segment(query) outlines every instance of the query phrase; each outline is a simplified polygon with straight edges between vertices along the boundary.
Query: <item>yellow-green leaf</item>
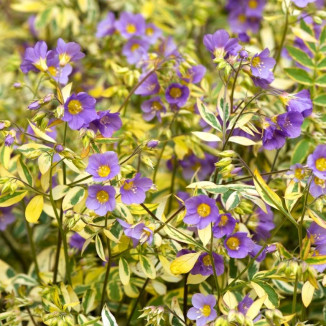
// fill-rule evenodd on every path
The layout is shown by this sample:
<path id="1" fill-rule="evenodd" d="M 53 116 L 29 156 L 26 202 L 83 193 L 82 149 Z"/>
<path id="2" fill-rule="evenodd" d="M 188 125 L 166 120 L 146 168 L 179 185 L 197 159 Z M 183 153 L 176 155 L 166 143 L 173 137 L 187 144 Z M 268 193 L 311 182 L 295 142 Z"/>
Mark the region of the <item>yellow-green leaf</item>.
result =
<path id="1" fill-rule="evenodd" d="M 171 264 L 170 268 L 172 273 L 177 275 L 179 274 L 188 273 L 194 266 L 197 260 L 201 253 L 202 252 L 198 252 L 196 253 L 190 253 L 176 258 Z"/>
<path id="2" fill-rule="evenodd" d="M 34 125 L 29 121 L 28 121 L 30 126 L 34 132 L 36 136 L 37 136 L 42 139 L 48 141 L 52 143 L 56 143 L 56 142 L 52 137 L 48 136 L 45 132 L 41 131 L 38 127 Z"/>
<path id="3" fill-rule="evenodd" d="M 301 296 L 302 294 L 302 301 L 305 307 L 307 308 L 310 304 L 312 300 L 315 289 L 313 285 L 308 281 L 306 281 L 303 286 L 302 289 Z"/>
<path id="4" fill-rule="evenodd" d="M 44 200 L 42 195 L 37 195 L 30 201 L 26 207 L 25 214 L 26 220 L 31 223 L 37 223 L 39 219 L 43 209 L 44 204 Z"/>
<path id="5" fill-rule="evenodd" d="M 63 210 L 66 210 L 74 206 L 80 202 L 81 201 L 82 201 L 85 195 L 85 189 L 81 187 L 74 187 L 69 190 L 63 200 L 62 205 Z"/>
<path id="6" fill-rule="evenodd" d="M 121 257 L 119 261 L 119 273 L 120 279 L 123 285 L 125 285 L 129 284 L 130 278 L 130 270 L 128 262 L 123 258 Z"/>
<path id="7" fill-rule="evenodd" d="M 151 279 L 155 279 L 156 277 L 156 271 L 155 267 L 151 261 L 146 257 L 142 255 L 140 257 L 140 264 L 143 271 L 146 276 Z"/>
<path id="8" fill-rule="evenodd" d="M 17 162 L 17 170 L 18 174 L 22 181 L 26 182 L 27 183 L 31 186 L 33 186 L 33 179 L 31 174 L 27 166 L 23 161 L 21 157 L 20 157 Z"/>
<path id="9" fill-rule="evenodd" d="M 20 191 L 15 191 L 15 192 L 11 194 L 7 193 L 0 196 L 0 207 L 8 207 L 13 205 L 20 201 L 26 196 L 28 192 L 19 190 Z"/>
<path id="10" fill-rule="evenodd" d="M 105 255 L 102 242 L 100 237 L 98 236 L 100 235 L 96 235 L 95 240 L 95 245 L 96 251 L 98 255 L 102 260 L 106 262 L 107 260 L 105 256 Z"/>

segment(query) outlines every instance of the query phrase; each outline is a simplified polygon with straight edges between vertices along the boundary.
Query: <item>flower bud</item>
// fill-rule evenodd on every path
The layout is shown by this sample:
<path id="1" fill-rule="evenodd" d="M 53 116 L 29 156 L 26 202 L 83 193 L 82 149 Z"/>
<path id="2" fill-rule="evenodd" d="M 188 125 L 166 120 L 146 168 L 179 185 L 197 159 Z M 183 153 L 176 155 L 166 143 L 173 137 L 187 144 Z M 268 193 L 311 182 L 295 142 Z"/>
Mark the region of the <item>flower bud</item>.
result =
<path id="1" fill-rule="evenodd" d="M 86 132 L 87 137 L 91 138 L 89 139 L 94 139 L 95 137 L 96 136 L 94 131 L 90 129 L 89 128 Z"/>
<path id="2" fill-rule="evenodd" d="M 151 140 L 149 141 L 148 141 L 146 145 L 147 147 L 152 149 L 157 147 L 159 143 L 159 141 L 157 140 Z"/>
<path id="3" fill-rule="evenodd" d="M 239 55 L 241 59 L 245 59 L 248 58 L 248 52 L 245 50 L 241 50 L 239 54 Z"/>
<path id="4" fill-rule="evenodd" d="M 63 117 L 64 113 L 64 106 L 62 105 L 60 105 L 55 109 L 54 114 L 56 118 L 60 118 Z"/>
<path id="5" fill-rule="evenodd" d="M 35 110 L 40 108 L 40 101 L 38 100 L 36 101 L 34 101 L 29 104 L 28 107 L 29 110 Z"/>
<path id="6" fill-rule="evenodd" d="M 14 88 L 18 89 L 22 88 L 22 84 L 19 82 L 15 82 L 13 85 Z"/>
<path id="7" fill-rule="evenodd" d="M 56 144 L 54 147 L 55 151 L 58 153 L 62 152 L 64 149 L 63 145 L 60 144 Z"/>
<path id="8" fill-rule="evenodd" d="M 43 120 L 43 119 L 46 115 L 46 113 L 44 112 L 37 112 L 32 119 L 33 122 L 37 122 Z"/>
<path id="9" fill-rule="evenodd" d="M 217 162 L 215 164 L 216 167 L 223 167 L 228 165 L 232 163 L 232 158 L 230 157 L 226 157 L 222 159 L 221 159 Z"/>
<path id="10" fill-rule="evenodd" d="M 223 157 L 236 157 L 237 155 L 237 153 L 232 150 L 226 150 L 224 151 L 219 153 L 218 156 Z"/>

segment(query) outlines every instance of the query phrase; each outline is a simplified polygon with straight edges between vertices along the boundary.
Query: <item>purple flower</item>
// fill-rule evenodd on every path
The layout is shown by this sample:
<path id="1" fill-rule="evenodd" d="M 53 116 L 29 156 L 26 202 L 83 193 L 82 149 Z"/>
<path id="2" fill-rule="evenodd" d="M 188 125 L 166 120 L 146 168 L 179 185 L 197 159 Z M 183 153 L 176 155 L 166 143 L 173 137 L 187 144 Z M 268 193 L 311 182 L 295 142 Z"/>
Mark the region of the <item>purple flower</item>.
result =
<path id="1" fill-rule="evenodd" d="M 133 245 L 135 247 L 140 243 L 142 244 L 146 242 L 149 244 L 151 244 L 153 240 L 153 231 L 149 228 L 143 223 L 139 223 L 135 225 L 131 225 L 128 223 L 120 219 L 116 219 L 122 227 L 123 227 L 125 235 L 128 237 L 132 239 Z"/>
<path id="2" fill-rule="evenodd" d="M 70 238 L 70 239 L 69 243 L 70 247 L 76 248 L 77 250 L 81 251 L 86 240 L 81 236 L 77 233 L 74 233 Z"/>
<path id="3" fill-rule="evenodd" d="M 173 58 L 177 58 L 180 57 L 180 53 L 179 53 L 176 45 L 172 37 L 168 37 L 168 38 L 162 40 L 162 42 L 159 47 L 159 54 L 165 58 L 167 59 L 171 57 Z"/>
<path id="4" fill-rule="evenodd" d="M 147 23 L 149 24 L 146 24 L 145 33 L 145 37 L 144 37 L 146 41 L 147 41 L 151 44 L 155 44 L 158 39 L 159 39 L 162 34 L 162 31 L 158 27 L 151 23 Z"/>
<path id="5" fill-rule="evenodd" d="M 307 163 L 308 167 L 313 171 L 314 175 L 321 179 L 326 180 L 326 145 L 318 145 L 315 150 L 312 154 L 308 156 Z"/>
<path id="6" fill-rule="evenodd" d="M 101 216 L 105 215 L 107 212 L 112 211 L 114 210 L 116 202 L 115 199 L 115 193 L 116 195 L 115 189 L 111 186 L 91 185 L 88 189 L 88 197 L 86 201 L 86 206 L 87 208 L 92 210 L 97 214 Z"/>
<path id="7" fill-rule="evenodd" d="M 31 34 L 36 38 L 38 37 L 38 30 L 37 32 L 35 24 L 36 16 L 37 15 L 30 15 L 27 22 L 28 23 L 28 27 Z"/>
<path id="8" fill-rule="evenodd" d="M 158 93 L 160 89 L 160 87 L 156 73 L 153 73 L 135 90 L 135 94 L 145 96 L 153 95 Z M 141 75 L 139 79 L 140 80 L 144 79 L 144 75 Z"/>
<path id="9" fill-rule="evenodd" d="M 183 107 L 186 103 L 190 93 L 189 89 L 187 86 L 176 83 L 171 83 L 166 90 L 165 95 L 166 99 L 169 104 L 174 104 L 178 106 L 179 107 Z"/>
<path id="10" fill-rule="evenodd" d="M 60 66 L 64 66 L 71 62 L 76 62 L 81 59 L 85 56 L 85 54 L 81 52 L 81 48 L 80 45 L 74 42 L 70 42 L 66 43 L 63 39 L 59 38 L 57 42 L 57 46 L 54 52 L 58 55 Z"/>
<path id="11" fill-rule="evenodd" d="M 271 209 L 267 204 L 266 207 L 267 213 L 265 213 L 262 209 L 258 207 L 250 219 L 248 223 L 248 228 L 253 231 L 254 235 L 253 236 L 253 240 L 257 241 L 262 240 L 266 240 L 271 236 L 270 231 L 274 229 L 275 228 L 274 219 L 274 215 Z"/>
<path id="12" fill-rule="evenodd" d="M 286 137 L 286 134 L 282 131 L 278 129 L 278 127 L 275 122 L 268 118 L 266 118 L 266 120 L 264 124 L 262 142 L 263 140 L 263 147 L 268 150 L 278 149 L 284 146 Z"/>
<path id="13" fill-rule="evenodd" d="M 76 130 L 86 125 L 97 118 L 97 115 L 95 109 L 96 100 L 92 97 L 86 93 L 82 92 L 77 94 L 72 94 L 67 100 L 64 105 L 64 115 L 61 120 L 68 122 L 69 128 Z"/>
<path id="14" fill-rule="evenodd" d="M 232 233 L 234 229 L 236 224 L 236 220 L 228 213 L 224 213 L 219 215 L 217 220 L 213 227 L 213 234 L 215 238 L 221 238 L 226 235 L 228 235 Z"/>
<path id="15" fill-rule="evenodd" d="M 119 161 L 116 153 L 112 151 L 110 151 L 100 154 L 93 154 L 89 159 L 88 165 L 85 171 L 93 176 L 93 181 L 99 182 L 109 180 L 115 177 L 120 171 Z"/>
<path id="16" fill-rule="evenodd" d="M 306 6 L 310 3 L 312 3 L 316 1 L 317 0 L 292 0 L 293 3 L 297 6 L 301 8 L 305 7 Z"/>
<path id="17" fill-rule="evenodd" d="M 0 231 L 4 231 L 7 227 L 8 225 L 12 224 L 15 220 L 15 216 L 11 213 L 12 207 L 3 207 L 1 208 L 0 209 Z"/>
<path id="18" fill-rule="evenodd" d="M 254 301 L 248 296 L 250 295 L 247 295 L 239 302 L 238 307 L 238 311 L 242 313 L 244 315 L 246 315 L 247 312 L 250 307 Z"/>
<path id="19" fill-rule="evenodd" d="M 206 276 L 213 275 L 214 272 L 210 255 L 208 253 L 204 253 L 199 256 L 199 257 L 197 261 L 192 269 L 190 273 L 194 275 L 199 274 Z M 222 256 L 219 255 L 213 252 L 213 256 L 216 273 L 218 275 L 220 275 L 224 273 L 224 262 Z"/>
<path id="20" fill-rule="evenodd" d="M 93 130 L 95 132 L 99 131 L 102 135 L 103 137 L 110 138 L 114 132 L 118 130 L 122 127 L 122 123 L 119 112 L 114 113 L 110 113 L 109 109 L 108 111 L 103 111 L 97 112 L 97 119 L 93 120 L 89 125 L 89 128 Z"/>
<path id="21" fill-rule="evenodd" d="M 63 85 L 67 84 L 68 82 L 68 78 L 72 71 L 72 69 L 71 65 L 67 64 L 64 66 L 60 66 L 60 64 L 59 59 L 57 55 L 55 55 L 54 51 L 51 51 L 47 59 L 48 71 L 53 79 Z"/>
<path id="22" fill-rule="evenodd" d="M 140 14 L 134 14 L 127 12 L 122 12 L 118 21 L 116 21 L 115 26 L 116 28 L 125 39 L 128 39 L 135 36 L 142 36 L 145 32 L 146 25 L 143 16 Z"/>
<path id="23" fill-rule="evenodd" d="M 326 255 L 326 246 L 324 245 L 320 245 L 315 248 L 313 256 L 322 256 Z M 317 265 L 312 265 L 318 272 L 323 273 L 326 268 L 326 264 L 321 264 Z"/>
<path id="24" fill-rule="evenodd" d="M 216 300 L 214 296 L 212 295 L 208 295 L 206 296 L 202 294 L 198 293 L 197 293 L 193 295 L 192 299 L 192 303 L 193 307 L 188 310 L 187 317 L 191 320 L 195 320 L 197 326 L 204 326 L 208 324 L 210 322 L 216 319 L 217 315 L 216 311 L 215 311 L 214 307 L 216 304 Z"/>
<path id="25" fill-rule="evenodd" d="M 143 114 L 143 119 L 147 121 L 151 121 L 156 115 L 157 119 L 161 122 L 162 121 L 161 117 L 161 113 L 165 113 L 166 112 L 166 108 L 160 98 L 160 97 L 157 96 L 145 101 L 141 104 L 141 108 L 144 113 Z"/>
<path id="26" fill-rule="evenodd" d="M 5 136 L 4 141 L 5 146 L 9 147 L 10 146 L 13 144 L 15 139 L 14 136 L 9 133 Z"/>
<path id="27" fill-rule="evenodd" d="M 251 69 L 252 75 L 261 78 L 268 78 L 270 73 L 270 71 L 274 66 L 276 62 L 274 58 L 270 57 L 270 52 L 268 48 L 265 48 L 261 53 L 254 55 L 254 56 L 251 61 Z"/>
<path id="28" fill-rule="evenodd" d="M 263 10 L 265 6 L 265 0 L 250 0 L 247 2 L 246 11 L 246 16 L 249 17 L 256 17 L 260 18 L 262 15 Z"/>
<path id="29" fill-rule="evenodd" d="M 235 56 L 241 50 L 241 46 L 238 43 L 238 39 L 234 38 L 230 38 L 228 32 L 222 29 L 221 30 L 217 30 L 214 34 L 206 34 L 204 37 L 203 41 L 204 45 L 211 54 L 216 58 L 222 58 L 228 57 L 226 56 L 231 55 Z"/>
<path id="30" fill-rule="evenodd" d="M 302 117 L 307 117 L 312 114 L 312 110 L 313 108 L 309 90 L 303 90 L 295 94 L 291 95 L 286 93 L 287 94 L 282 94 L 281 98 L 284 103 L 287 104 L 287 110 L 290 112 L 299 112 L 304 116 Z"/>
<path id="31" fill-rule="evenodd" d="M 294 176 L 294 180 L 295 182 L 299 182 L 305 178 L 305 171 L 302 165 L 303 164 L 296 163 L 298 164 L 295 164 L 290 167 L 290 171 L 286 174 L 290 174 Z"/>
<path id="32" fill-rule="evenodd" d="M 122 54 L 126 57 L 129 64 L 135 64 L 142 60 L 145 60 L 147 57 L 147 52 L 149 47 L 149 43 L 143 40 L 134 38 L 130 38 L 124 46 L 122 50 Z"/>
<path id="33" fill-rule="evenodd" d="M 191 225 L 196 225 L 199 229 L 203 229 L 211 223 L 216 222 L 218 217 L 219 211 L 216 205 L 215 200 L 205 195 L 200 195 L 195 197 L 190 198 L 185 201 L 186 214 L 184 218 L 184 222 Z"/>
<path id="34" fill-rule="evenodd" d="M 202 65 L 198 65 L 192 67 L 187 70 L 185 75 L 183 76 L 179 70 L 177 71 L 177 75 L 184 81 L 188 83 L 192 83 L 195 84 L 200 82 L 204 76 L 206 72 L 206 68 Z"/>
<path id="35" fill-rule="evenodd" d="M 245 258 L 248 254 L 248 253 L 254 249 L 254 243 L 247 235 L 247 233 L 243 232 L 237 232 L 227 237 L 224 242 L 224 245 L 227 250 L 228 254 L 231 258 Z"/>
<path id="36" fill-rule="evenodd" d="M 315 198 L 319 197 L 323 195 L 326 195 L 326 180 L 321 179 L 315 176 L 312 176 L 313 179 L 312 179 L 309 190 L 310 194 Z M 310 181 L 311 180 L 307 181 L 310 182 Z"/>
<path id="37" fill-rule="evenodd" d="M 113 13 L 111 12 L 109 12 L 106 17 L 106 18 L 101 21 L 100 22 L 97 26 L 96 38 L 100 38 L 108 35 L 112 35 L 115 31 L 115 17 Z"/>
<path id="38" fill-rule="evenodd" d="M 311 240 L 313 244 L 318 245 L 325 245 L 326 243 L 326 229 L 320 226 L 315 222 L 311 222 L 310 226 L 307 231 L 307 233 Z"/>
<path id="39" fill-rule="evenodd" d="M 140 173 L 137 173 L 135 177 L 131 179 L 125 180 L 121 188 L 120 189 L 121 199 L 123 203 L 128 205 L 133 204 L 139 204 L 143 203 L 146 197 L 146 191 L 147 191 L 152 187 L 153 183 L 151 179 L 147 178 L 142 178 Z"/>
<path id="40" fill-rule="evenodd" d="M 159 141 L 157 140 L 151 140 L 149 141 L 148 141 L 146 145 L 147 147 L 152 149 L 157 147 L 159 143 Z"/>
<path id="41" fill-rule="evenodd" d="M 36 72 L 41 71 L 45 71 L 48 69 L 46 61 L 47 61 L 47 57 L 49 53 L 47 49 L 47 44 L 43 41 L 38 41 L 35 45 L 34 47 L 28 47 L 25 52 L 23 61 L 20 67 L 23 73 L 27 73 L 32 70 L 32 71 Z"/>
<path id="42" fill-rule="evenodd" d="M 274 80 L 274 75 L 271 70 L 270 72 L 269 70 L 268 76 L 266 78 L 262 78 L 251 75 L 252 81 L 253 79 L 254 84 L 256 87 L 260 87 L 264 89 L 267 89 L 269 86 Z"/>
<path id="43" fill-rule="evenodd" d="M 300 112 L 287 112 L 286 113 L 278 115 L 277 117 L 277 121 L 278 125 L 285 135 L 290 138 L 296 138 L 300 136 L 301 132 L 301 127 L 304 119 Z"/>

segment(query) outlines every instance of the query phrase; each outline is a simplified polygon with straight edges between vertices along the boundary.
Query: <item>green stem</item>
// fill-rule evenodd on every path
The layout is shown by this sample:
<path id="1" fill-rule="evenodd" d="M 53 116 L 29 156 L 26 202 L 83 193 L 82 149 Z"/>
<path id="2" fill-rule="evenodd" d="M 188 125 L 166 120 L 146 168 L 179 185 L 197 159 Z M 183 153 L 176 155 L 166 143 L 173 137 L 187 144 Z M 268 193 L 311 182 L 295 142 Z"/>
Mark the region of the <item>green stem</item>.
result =
<path id="1" fill-rule="evenodd" d="M 185 321 L 186 321 L 187 317 L 187 312 L 188 308 L 187 304 L 188 296 L 188 286 L 187 282 L 189 273 L 188 273 L 184 275 L 184 279 L 183 296 L 183 313 Z"/>
<path id="2" fill-rule="evenodd" d="M 174 188 L 175 179 L 176 175 L 177 167 L 177 160 L 176 157 L 172 158 L 173 168 L 173 169 L 171 181 L 170 188 L 170 197 L 168 203 L 168 208 L 167 212 L 169 213 L 171 209 L 172 205 L 173 196 Z"/>
<path id="3" fill-rule="evenodd" d="M 279 61 L 281 56 L 281 54 L 285 41 L 288 29 L 289 21 L 288 22 L 289 15 L 288 8 L 286 8 L 285 25 L 283 31 L 281 42 L 278 48 L 277 55 L 276 53 L 275 60 L 276 62 L 274 68 L 273 67 L 273 72 L 274 72 Z"/>
<path id="4" fill-rule="evenodd" d="M 297 271 L 296 275 L 294 287 L 293 297 L 292 304 L 292 314 L 296 314 L 296 306 L 297 296 L 298 282 L 299 278 L 299 274 Z M 295 325 L 296 323 L 296 318 L 294 317 L 292 321 L 292 325 Z"/>
<path id="5" fill-rule="evenodd" d="M 215 265 L 214 261 L 213 250 L 213 242 L 214 238 L 213 233 L 213 225 L 211 222 L 211 234 L 210 249 L 209 253 L 213 270 L 215 285 L 217 293 L 217 302 L 219 302 L 220 293 L 220 289 L 219 287 L 217 274 Z"/>
<path id="6" fill-rule="evenodd" d="M 239 65 L 238 69 L 236 71 L 232 87 L 230 99 L 230 107 L 231 113 L 233 112 L 233 108 L 234 96 L 235 87 L 238 75 L 242 66 L 242 63 L 243 59 L 241 59 Z"/>

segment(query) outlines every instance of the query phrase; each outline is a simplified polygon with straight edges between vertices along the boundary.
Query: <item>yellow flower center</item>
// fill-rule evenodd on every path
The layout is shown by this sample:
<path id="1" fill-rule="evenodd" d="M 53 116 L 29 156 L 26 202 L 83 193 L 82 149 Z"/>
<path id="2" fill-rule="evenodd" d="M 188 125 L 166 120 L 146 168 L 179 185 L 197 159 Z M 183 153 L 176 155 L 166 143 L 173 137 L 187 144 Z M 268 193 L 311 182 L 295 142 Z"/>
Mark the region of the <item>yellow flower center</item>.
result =
<path id="1" fill-rule="evenodd" d="M 246 21 L 246 16 L 244 14 L 240 14 L 239 16 L 238 14 L 238 19 L 240 23 L 245 23 Z"/>
<path id="2" fill-rule="evenodd" d="M 134 186 L 133 182 L 131 180 L 129 183 L 127 182 L 124 183 L 123 188 L 123 189 L 129 191 L 127 190 L 131 190 Z"/>
<path id="3" fill-rule="evenodd" d="M 146 35 L 150 36 L 153 35 L 154 31 L 153 28 L 149 27 L 146 29 Z"/>
<path id="4" fill-rule="evenodd" d="M 228 216 L 225 214 L 224 213 L 221 217 L 221 219 L 219 223 L 218 224 L 219 227 L 225 226 L 227 224 L 228 220 Z"/>
<path id="5" fill-rule="evenodd" d="M 315 184 L 323 188 L 325 187 L 325 180 L 321 179 L 317 177 L 315 177 L 314 180 Z"/>
<path id="6" fill-rule="evenodd" d="M 48 70 L 49 72 L 52 76 L 56 76 L 57 72 L 57 71 L 56 67 L 50 66 L 52 67 L 48 67 Z"/>
<path id="7" fill-rule="evenodd" d="M 208 305 L 204 305 L 203 308 L 201 308 L 202 315 L 206 317 L 210 316 L 211 312 L 211 307 Z"/>
<path id="8" fill-rule="evenodd" d="M 238 238 L 236 237 L 231 237 L 226 241 L 226 245 L 232 250 L 237 250 L 239 248 L 240 242 Z"/>
<path id="9" fill-rule="evenodd" d="M 135 25 L 133 24 L 128 24 L 126 27 L 126 31 L 130 34 L 134 34 L 136 31 L 137 30 Z"/>
<path id="10" fill-rule="evenodd" d="M 279 116 L 275 115 L 277 116 L 273 116 L 271 119 L 271 121 L 274 121 L 272 122 L 277 123 L 277 117 Z"/>
<path id="11" fill-rule="evenodd" d="M 152 103 L 152 108 L 153 110 L 158 111 L 162 109 L 162 106 L 160 102 L 156 101 L 155 101 L 153 102 Z"/>
<path id="12" fill-rule="evenodd" d="M 46 61 L 46 59 L 42 58 L 40 58 L 37 62 L 33 63 L 35 67 L 41 71 L 46 71 L 48 68 Z"/>
<path id="13" fill-rule="evenodd" d="M 139 48 L 141 46 L 137 43 L 133 44 L 131 47 L 131 51 L 133 52 Z"/>
<path id="14" fill-rule="evenodd" d="M 197 212 L 199 215 L 199 216 L 204 218 L 208 216 L 210 214 L 211 210 L 210 206 L 204 203 L 201 203 L 197 208 Z"/>
<path id="15" fill-rule="evenodd" d="M 67 53 L 61 53 L 63 54 L 59 54 L 59 56 L 60 66 L 64 66 L 70 62 L 71 58 Z"/>
<path id="16" fill-rule="evenodd" d="M 249 8 L 252 9 L 256 9 L 258 6 L 257 0 L 250 0 L 248 4 Z"/>
<path id="17" fill-rule="evenodd" d="M 203 258 L 203 262 L 205 266 L 212 266 L 211 259 L 212 258 L 208 255 L 207 255 Z"/>
<path id="18" fill-rule="evenodd" d="M 99 176 L 102 177 L 106 177 L 110 174 L 110 170 L 111 171 L 109 166 L 105 165 L 101 165 L 98 169 L 97 171 Z"/>
<path id="19" fill-rule="evenodd" d="M 83 109 L 81 102 L 78 100 L 71 100 L 68 104 L 68 110 L 70 114 L 75 115 L 81 112 Z"/>
<path id="20" fill-rule="evenodd" d="M 101 191 L 97 192 L 96 198 L 100 204 L 102 204 L 106 203 L 109 199 L 109 194 L 105 191 L 103 190 L 99 190 Z"/>
<path id="21" fill-rule="evenodd" d="M 256 67 L 260 66 L 260 63 L 261 61 L 259 56 L 255 57 L 252 59 L 252 66 Z"/>
<path id="22" fill-rule="evenodd" d="M 304 173 L 303 174 L 303 169 L 301 168 L 296 168 L 295 171 L 294 176 L 295 174 L 295 178 L 299 180 L 303 179 Z"/>
<path id="23" fill-rule="evenodd" d="M 172 87 L 169 92 L 171 97 L 175 98 L 179 98 L 182 94 L 182 92 L 179 88 L 175 87 Z"/>
<path id="24" fill-rule="evenodd" d="M 322 171 L 322 172 L 326 171 L 326 158 L 324 157 L 317 159 L 316 162 L 316 166 L 317 170 Z"/>

